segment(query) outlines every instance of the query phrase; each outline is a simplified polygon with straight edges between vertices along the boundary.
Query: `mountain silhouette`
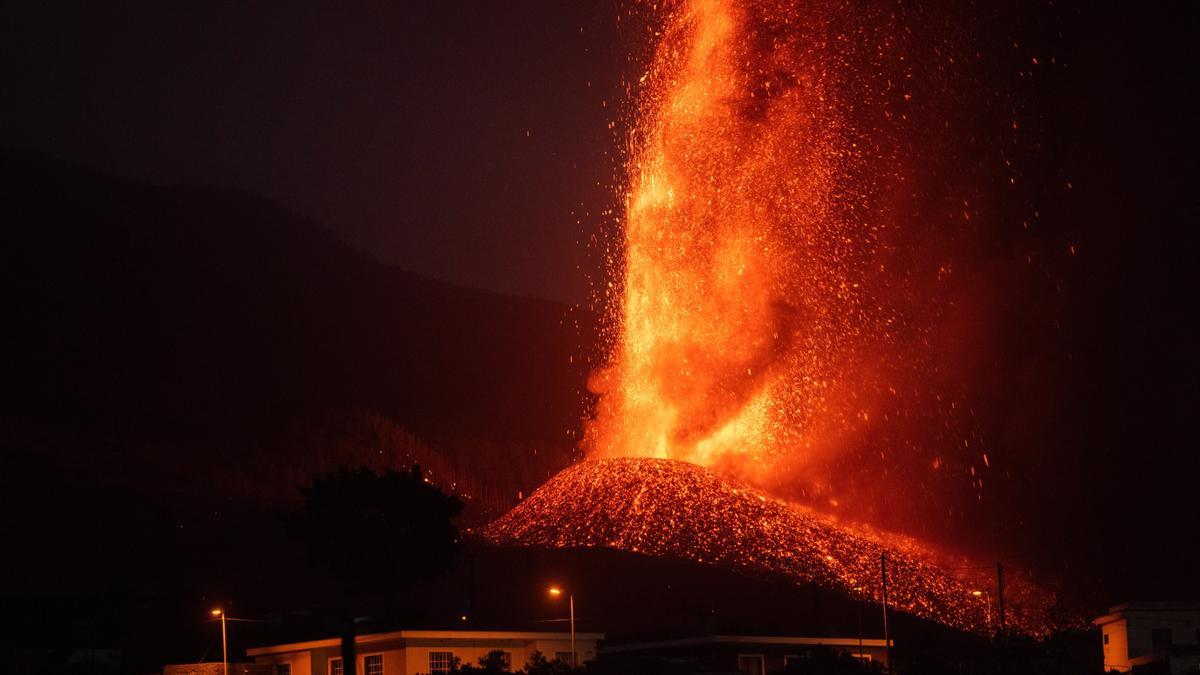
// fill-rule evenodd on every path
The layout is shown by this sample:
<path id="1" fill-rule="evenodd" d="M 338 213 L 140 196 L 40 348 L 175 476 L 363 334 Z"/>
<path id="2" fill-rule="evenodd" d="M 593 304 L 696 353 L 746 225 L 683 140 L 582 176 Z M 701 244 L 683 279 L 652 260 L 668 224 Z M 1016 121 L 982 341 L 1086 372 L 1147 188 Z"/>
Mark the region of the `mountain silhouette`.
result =
<path id="1" fill-rule="evenodd" d="M 123 487 L 135 482 L 152 486 L 162 500 L 213 491 L 291 497 L 297 485 L 340 463 L 400 465 L 420 461 L 447 487 L 490 498 L 498 511 L 570 461 L 586 406 L 585 382 L 595 322 L 590 315 L 564 305 L 467 288 L 412 275 L 348 247 L 318 224 L 270 201 L 236 189 L 153 185 L 117 178 L 24 151 L 0 152 L 0 205 L 8 237 L 0 257 L 5 314 L 3 382 L 6 455 L 36 468 L 33 477 L 94 483 L 105 475 Z"/>

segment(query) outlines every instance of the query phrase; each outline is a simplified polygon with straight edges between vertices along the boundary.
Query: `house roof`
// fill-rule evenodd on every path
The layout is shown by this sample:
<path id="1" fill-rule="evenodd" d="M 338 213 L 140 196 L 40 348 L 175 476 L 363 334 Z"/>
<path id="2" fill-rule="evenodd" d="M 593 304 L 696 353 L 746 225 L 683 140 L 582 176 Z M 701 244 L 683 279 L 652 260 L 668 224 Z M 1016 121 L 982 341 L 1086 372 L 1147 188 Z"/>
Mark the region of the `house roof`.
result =
<path id="1" fill-rule="evenodd" d="M 402 639 L 471 640 L 570 640 L 570 633 L 566 632 L 494 631 L 411 630 L 403 630 L 392 632 L 358 635 L 355 640 L 356 645 L 365 645 Z M 257 656 L 340 646 L 341 642 L 340 638 L 328 638 L 319 640 L 264 646 L 247 649 L 247 656 Z M 604 633 L 575 633 L 576 640 L 604 640 Z"/>
<path id="2" fill-rule="evenodd" d="M 884 639 L 820 637 L 711 635 L 650 642 L 638 642 L 604 647 L 599 650 L 603 653 L 610 654 L 706 644 L 785 645 L 818 645 L 856 647 L 860 645 L 867 647 L 886 647 Z M 888 641 L 894 645 L 894 640 Z"/>
<path id="3" fill-rule="evenodd" d="M 1191 601 L 1158 601 L 1156 602 L 1136 602 L 1126 603 L 1110 607 L 1109 613 L 1094 619 L 1093 624 L 1099 627 L 1122 620 L 1133 614 L 1142 614 L 1185 613 L 1200 614 L 1200 603 Z"/>

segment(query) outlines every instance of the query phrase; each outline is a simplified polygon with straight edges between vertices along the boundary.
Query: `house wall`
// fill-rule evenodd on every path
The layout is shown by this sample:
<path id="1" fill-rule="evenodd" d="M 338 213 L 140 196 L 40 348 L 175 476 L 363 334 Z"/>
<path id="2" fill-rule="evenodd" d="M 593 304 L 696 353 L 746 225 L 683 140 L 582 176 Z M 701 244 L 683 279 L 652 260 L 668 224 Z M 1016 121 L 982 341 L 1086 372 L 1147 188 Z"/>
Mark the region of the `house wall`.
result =
<path id="1" fill-rule="evenodd" d="M 416 675 L 429 673 L 429 653 L 435 651 L 450 651 L 464 664 L 476 665 L 480 659 L 495 649 L 511 653 L 511 663 L 514 670 L 521 670 L 535 651 L 540 651 L 549 660 L 553 660 L 556 652 L 570 652 L 570 640 L 528 640 L 520 639 L 502 640 L 430 638 L 405 638 L 375 643 L 361 643 L 357 645 L 358 675 L 364 675 L 363 660 L 366 655 L 379 654 L 384 655 L 384 675 Z M 329 659 L 340 657 L 340 645 L 280 654 L 256 656 L 256 664 L 292 663 L 292 675 L 329 675 Z M 596 659 L 596 640 L 576 640 L 576 647 L 581 663 Z"/>
<path id="2" fill-rule="evenodd" d="M 401 641 L 390 641 L 376 644 L 357 644 L 356 654 L 357 674 L 361 675 L 365 672 L 364 665 L 364 658 L 369 655 L 380 654 L 384 655 L 384 675 L 406 673 L 404 648 Z M 257 662 L 273 662 L 281 656 L 289 656 L 297 654 L 308 654 L 310 672 L 306 675 L 330 675 L 329 664 L 331 660 L 341 657 L 341 650 L 339 646 L 324 647 L 298 652 L 292 652 L 282 655 L 257 656 Z M 294 668 L 293 675 L 301 675 Z"/>
<path id="3" fill-rule="evenodd" d="M 733 672 L 737 671 L 739 656 L 749 656 L 760 655 L 764 657 L 765 673 L 770 673 L 784 668 L 788 657 L 803 658 L 819 647 L 815 645 L 775 645 L 731 644 L 729 645 L 719 645 L 715 653 L 715 661 L 717 666 Z M 829 645 L 828 648 L 836 652 L 850 654 L 864 654 L 873 661 L 886 665 L 886 648 L 880 647 L 864 646 L 860 653 L 858 646 L 850 647 Z"/>
<path id="4" fill-rule="evenodd" d="M 1153 653 L 1153 630 L 1158 629 L 1171 629 L 1172 641 L 1173 645 L 1197 645 L 1197 628 L 1200 624 L 1200 614 L 1190 614 L 1175 612 L 1131 612 L 1122 623 L 1126 624 L 1130 659 Z"/>
<path id="5" fill-rule="evenodd" d="M 529 653 L 535 650 L 539 651 L 549 660 L 553 660 L 556 652 L 571 652 L 571 644 L 569 640 L 540 640 L 532 641 Z M 596 641 L 577 639 L 575 644 L 580 664 L 596 660 Z"/>
<path id="6" fill-rule="evenodd" d="M 1102 643 L 1106 638 L 1108 642 L 1103 644 L 1103 658 L 1105 671 L 1111 668 L 1123 668 L 1128 667 L 1129 655 L 1125 621 L 1119 621 L 1102 626 Z"/>
<path id="7" fill-rule="evenodd" d="M 325 670 L 315 674 L 312 665 L 312 659 L 310 651 L 299 651 L 255 657 L 255 664 L 269 664 L 273 666 L 277 664 L 288 663 L 291 667 L 291 675 L 326 675 Z"/>
<path id="8" fill-rule="evenodd" d="M 311 675 L 329 675 L 329 659 L 340 656 L 340 647 L 326 648 L 315 649 L 310 651 L 311 659 Z"/>
<path id="9" fill-rule="evenodd" d="M 408 638 L 406 648 L 407 668 L 403 671 L 405 675 L 428 673 L 429 653 L 433 651 L 451 651 L 464 664 L 476 665 L 480 659 L 493 650 L 501 650 L 511 654 L 511 662 L 513 670 L 519 670 L 525 666 L 535 651 L 539 651 L 549 660 L 554 660 L 556 652 L 570 652 L 570 640 L 472 640 L 450 639 L 418 639 Z M 581 664 L 596 659 L 596 642 L 592 640 L 576 640 L 576 648 Z"/>
<path id="10" fill-rule="evenodd" d="M 520 669 L 526 662 L 526 654 L 525 643 L 516 641 L 484 642 L 470 641 L 469 645 L 466 641 L 409 640 L 406 650 L 407 665 L 403 675 L 415 675 L 421 673 L 429 673 L 429 652 L 445 651 L 452 652 L 462 665 L 476 665 L 479 659 L 495 649 L 509 652 L 514 669 Z"/>
<path id="11" fill-rule="evenodd" d="M 708 642 L 697 644 L 667 646 L 629 651 L 618 651 L 606 653 L 603 659 L 611 664 L 624 665 L 632 670 L 648 670 L 662 665 L 665 660 L 676 664 L 685 663 L 699 670 L 708 670 L 733 673 L 738 672 L 739 656 L 763 656 L 764 673 L 770 673 L 784 668 L 786 657 L 793 656 L 801 658 L 819 647 L 813 644 L 801 645 L 721 642 Z M 826 645 L 837 652 L 853 654 L 863 653 L 879 664 L 886 664 L 886 647 L 864 645 L 860 653 L 858 646 Z"/>
<path id="12" fill-rule="evenodd" d="M 1171 631 L 1171 643 L 1175 647 L 1200 645 L 1200 612 L 1190 611 L 1142 609 L 1127 609 L 1117 614 L 1121 618 L 1101 626 L 1102 640 L 1107 637 L 1108 643 L 1102 645 L 1105 668 L 1114 668 L 1124 671 L 1129 669 L 1135 661 L 1153 657 L 1155 653 L 1153 638 L 1155 629 L 1166 629 Z"/>

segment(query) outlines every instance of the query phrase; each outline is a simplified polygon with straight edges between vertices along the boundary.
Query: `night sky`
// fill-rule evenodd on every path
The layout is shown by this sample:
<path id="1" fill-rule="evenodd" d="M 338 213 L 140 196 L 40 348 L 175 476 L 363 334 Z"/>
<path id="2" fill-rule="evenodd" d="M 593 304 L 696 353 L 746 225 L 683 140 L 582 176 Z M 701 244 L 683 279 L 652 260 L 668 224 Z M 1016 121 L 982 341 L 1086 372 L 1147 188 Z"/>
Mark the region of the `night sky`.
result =
<path id="1" fill-rule="evenodd" d="M 602 236 L 612 228 L 629 107 L 624 85 L 645 58 L 642 34 L 616 20 L 627 8 L 587 2 L 381 3 L 330 8 L 262 3 L 134 3 L 9 3 L 0 22 L 0 77 L 3 83 L 0 145 L 28 149 L 118 175 L 156 183 L 192 183 L 245 188 L 319 221 L 356 249 L 411 272 L 468 286 L 586 306 L 603 278 Z M 980 111 L 997 102 L 1029 126 L 1018 149 L 1023 186 L 1013 194 L 978 189 L 991 221 L 974 240 L 984 328 L 994 328 L 972 365 L 985 428 L 1011 443 L 1002 456 L 1019 476 L 966 527 L 989 519 L 1020 555 L 1038 558 L 1043 543 L 1058 538 L 1069 556 L 1045 555 L 1045 565 L 1070 575 L 1061 562 L 1111 556 L 1115 574 L 1153 575 L 1162 567 L 1196 593 L 1182 549 L 1196 526 L 1198 364 L 1195 340 L 1197 211 L 1195 15 L 1187 5 L 1144 7 L 1041 2 L 985 12 L 961 36 L 987 53 L 979 91 L 962 93 Z M 1061 67 L 1026 83 L 1018 75 L 1032 53 L 1053 55 Z M 1036 211 L 1040 230 L 1025 234 L 1020 221 Z M 982 547 L 990 535 L 976 530 L 969 543 Z M 1017 264 L 1028 255 L 1038 260 L 1028 269 Z"/>
<path id="2" fill-rule="evenodd" d="M 416 273 L 478 287 L 572 302 L 585 301 L 600 266 L 588 240 L 613 219 L 601 214 L 613 208 L 629 102 L 623 85 L 646 59 L 646 40 L 615 20 L 632 6 L 577 2 L 461 3 L 399 3 L 331 9 L 304 3 L 281 10 L 275 6 L 131 2 L 113 6 L 10 2 L 0 32 L 5 104 L 0 143 L 34 149 L 121 175 L 156 181 L 238 186 L 313 216 L 357 248 Z M 1128 201 L 1179 204 L 1193 161 L 1180 145 L 1193 134 L 1181 125 L 1196 111 L 1188 43 L 1196 22 L 1185 3 L 1145 10 L 1080 3 L 1024 3 L 1003 13 L 980 7 L 977 25 L 964 26 L 964 34 L 986 49 L 1021 41 L 1023 50 L 1059 54 L 1072 68 L 1050 88 L 1003 92 L 1016 106 L 1036 112 L 1043 136 L 1034 143 L 1064 144 L 1047 135 L 1065 133 L 1077 147 L 1038 157 L 1048 175 L 1061 176 L 1078 159 L 1104 161 L 1104 179 Z M 1121 228 L 1124 237 L 1143 238 L 1143 230 L 1129 223 L 1102 223 L 1101 229 Z M 1154 165 L 1144 165 L 1145 143 L 1155 143 Z"/>
<path id="3" fill-rule="evenodd" d="M 1 45 L 5 106 L 0 143 L 32 148 L 122 175 L 159 182 L 225 185 L 249 189 L 320 220 L 350 243 L 386 261 L 424 275 L 512 293 L 576 302 L 588 297 L 585 242 L 612 201 L 614 137 L 608 123 L 617 119 L 625 55 L 611 7 L 598 3 L 383 3 L 339 8 L 291 5 L 132 2 L 114 6 L 67 3 L 17 3 L 6 8 Z"/>

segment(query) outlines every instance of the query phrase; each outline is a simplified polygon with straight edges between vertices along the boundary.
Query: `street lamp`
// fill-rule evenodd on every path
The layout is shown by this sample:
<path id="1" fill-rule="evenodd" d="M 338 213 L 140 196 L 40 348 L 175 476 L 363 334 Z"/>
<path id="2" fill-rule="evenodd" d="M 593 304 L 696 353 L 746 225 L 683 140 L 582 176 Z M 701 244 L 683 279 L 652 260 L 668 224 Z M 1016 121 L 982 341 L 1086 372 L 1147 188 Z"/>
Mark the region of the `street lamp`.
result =
<path id="1" fill-rule="evenodd" d="M 223 665 L 224 675 L 229 675 L 228 665 L 227 642 L 226 619 L 226 615 L 222 609 L 216 608 L 211 611 L 212 616 L 219 617 L 221 621 L 222 637 Z"/>
<path id="2" fill-rule="evenodd" d="M 975 597 L 983 599 L 985 603 L 985 619 L 989 632 L 992 628 L 992 622 L 990 610 L 991 607 L 990 592 L 986 590 L 974 590 L 970 592 Z"/>
<path id="3" fill-rule="evenodd" d="M 571 645 L 571 668 L 576 667 L 577 656 L 575 640 L 575 618 L 573 594 L 568 593 L 569 605 L 569 617 Z M 553 586 L 548 589 L 549 594 L 554 597 L 560 597 L 563 593 L 563 589 Z"/>

